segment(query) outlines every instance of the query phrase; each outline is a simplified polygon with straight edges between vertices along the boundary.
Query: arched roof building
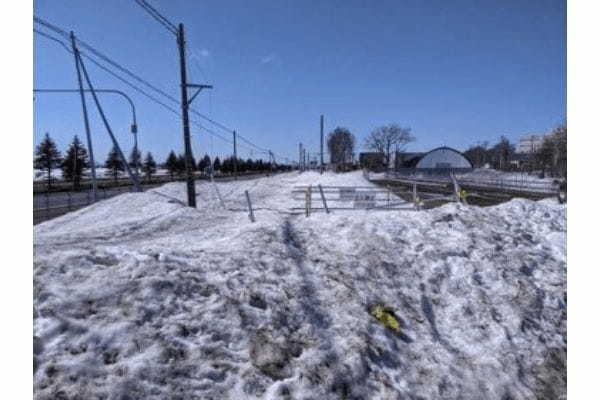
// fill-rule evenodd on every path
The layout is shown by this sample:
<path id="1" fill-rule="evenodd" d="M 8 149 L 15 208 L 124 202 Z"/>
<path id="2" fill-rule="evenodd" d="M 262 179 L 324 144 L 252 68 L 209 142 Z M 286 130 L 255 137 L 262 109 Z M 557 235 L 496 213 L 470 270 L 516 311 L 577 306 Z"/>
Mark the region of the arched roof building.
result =
<path id="1" fill-rule="evenodd" d="M 438 168 L 436 169 L 445 168 L 473 168 L 472 163 L 460 152 L 449 147 L 440 147 L 430 151 L 430 152 L 424 154 L 416 164 L 416 168 Z"/>

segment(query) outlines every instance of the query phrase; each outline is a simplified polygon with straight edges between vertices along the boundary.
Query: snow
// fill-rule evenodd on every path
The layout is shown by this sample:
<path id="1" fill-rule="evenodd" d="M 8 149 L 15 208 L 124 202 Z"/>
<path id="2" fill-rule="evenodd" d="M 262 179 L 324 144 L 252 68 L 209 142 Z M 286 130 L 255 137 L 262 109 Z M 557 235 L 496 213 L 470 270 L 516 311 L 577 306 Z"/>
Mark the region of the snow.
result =
<path id="1" fill-rule="evenodd" d="M 553 201 L 514 200 L 494 207 L 482 208 L 451 204 L 427 211 L 400 210 L 380 211 L 356 210 L 314 214 L 308 218 L 290 211 L 301 204 L 290 195 L 294 187 L 313 184 L 372 186 L 359 172 L 344 174 L 293 173 L 253 180 L 219 183 L 197 182 L 198 210 L 185 207 L 185 183 L 171 183 L 143 193 L 127 193 L 34 226 L 34 395 L 35 399 L 73 398 L 214 399 L 346 398 L 379 399 L 413 398 L 490 399 L 566 398 L 566 206 Z M 400 321 L 400 335 L 388 330 L 368 314 L 369 306 L 380 303 L 392 307 Z M 249 222 L 244 191 L 248 191 L 255 209 L 256 223 Z"/>

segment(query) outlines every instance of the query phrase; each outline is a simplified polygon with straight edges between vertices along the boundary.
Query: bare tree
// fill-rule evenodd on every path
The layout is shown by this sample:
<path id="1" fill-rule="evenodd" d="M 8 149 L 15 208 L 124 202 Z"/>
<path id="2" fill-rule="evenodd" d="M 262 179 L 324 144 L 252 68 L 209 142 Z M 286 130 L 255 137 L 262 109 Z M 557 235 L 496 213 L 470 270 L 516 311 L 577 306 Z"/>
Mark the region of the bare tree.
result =
<path id="1" fill-rule="evenodd" d="M 365 141 L 365 147 L 376 151 L 384 155 L 386 163 L 389 169 L 391 158 L 391 152 L 394 147 L 396 151 L 403 151 L 408 143 L 412 142 L 416 139 L 411 133 L 411 128 L 407 127 L 402 127 L 393 123 L 388 125 L 379 127 L 372 131 Z"/>
<path id="2" fill-rule="evenodd" d="M 490 151 L 488 148 L 488 142 L 486 141 L 472 146 L 463 153 L 471 162 L 475 168 L 480 168 L 484 166 L 489 160 L 489 155 Z"/>
<path id="3" fill-rule="evenodd" d="M 499 142 L 491 149 L 494 159 L 495 163 L 494 168 L 501 170 L 505 170 L 509 169 L 509 165 L 511 157 L 515 152 L 515 146 L 511 143 L 509 139 L 504 136 L 501 136 Z"/>
<path id="4" fill-rule="evenodd" d="M 327 144 L 331 159 L 331 164 L 337 164 L 338 169 L 345 169 L 346 164 L 351 163 L 354 150 L 355 142 L 355 136 L 346 128 L 338 127 L 328 134 Z"/>
<path id="5" fill-rule="evenodd" d="M 561 124 L 552 130 L 550 134 L 546 136 L 540 148 L 536 151 L 535 156 L 538 165 L 542 170 L 542 174 L 545 175 L 546 169 L 549 169 L 551 174 L 554 176 L 566 177 L 567 151 L 567 128 L 566 124 Z"/>

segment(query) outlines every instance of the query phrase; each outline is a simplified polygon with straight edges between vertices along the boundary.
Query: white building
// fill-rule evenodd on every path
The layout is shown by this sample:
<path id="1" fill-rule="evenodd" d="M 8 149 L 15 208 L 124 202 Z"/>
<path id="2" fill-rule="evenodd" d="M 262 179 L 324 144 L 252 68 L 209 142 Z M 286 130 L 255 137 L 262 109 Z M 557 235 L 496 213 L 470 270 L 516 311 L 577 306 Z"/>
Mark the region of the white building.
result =
<path id="1" fill-rule="evenodd" d="M 439 147 L 423 155 L 417 163 L 416 168 L 469 168 L 473 168 L 472 163 L 460 152 L 454 149 L 447 147 Z"/>

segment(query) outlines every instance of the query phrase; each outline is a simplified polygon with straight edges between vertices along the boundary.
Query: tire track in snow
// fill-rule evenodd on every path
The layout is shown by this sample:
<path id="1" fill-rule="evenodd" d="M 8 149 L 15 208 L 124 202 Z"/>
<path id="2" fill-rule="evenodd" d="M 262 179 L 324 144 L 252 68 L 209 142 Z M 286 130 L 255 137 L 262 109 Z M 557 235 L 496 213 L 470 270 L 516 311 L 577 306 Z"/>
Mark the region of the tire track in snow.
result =
<path id="1" fill-rule="evenodd" d="M 283 237 L 289 253 L 291 257 L 294 261 L 302 281 L 302 286 L 301 290 L 305 295 L 299 301 L 312 325 L 315 327 L 327 350 L 334 351 L 331 335 L 328 331 L 331 324 L 331 318 L 324 310 L 318 295 L 318 285 L 312 277 L 311 272 L 307 269 L 305 261 L 305 252 L 292 226 L 291 217 L 284 219 L 283 228 Z"/>

